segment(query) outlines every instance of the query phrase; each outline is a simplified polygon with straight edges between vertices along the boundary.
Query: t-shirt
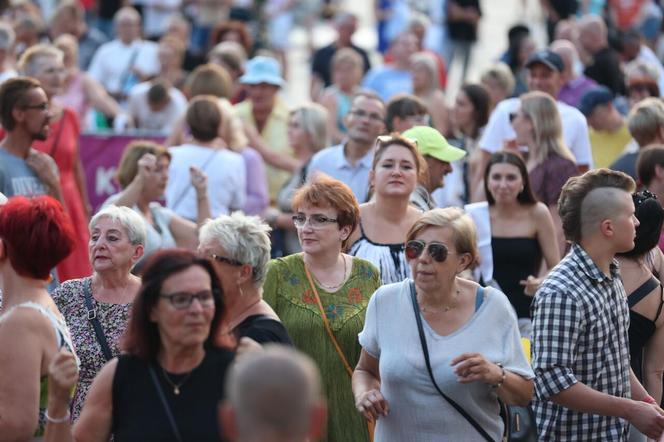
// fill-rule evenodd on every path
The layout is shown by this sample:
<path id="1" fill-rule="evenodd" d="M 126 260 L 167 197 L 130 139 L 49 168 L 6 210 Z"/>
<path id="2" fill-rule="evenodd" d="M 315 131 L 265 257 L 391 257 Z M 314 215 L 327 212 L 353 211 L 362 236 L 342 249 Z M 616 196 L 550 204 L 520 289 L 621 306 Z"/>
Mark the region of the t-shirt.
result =
<path id="1" fill-rule="evenodd" d="M 588 77 L 596 81 L 598 84 L 603 85 L 610 89 L 614 95 L 625 95 L 626 90 L 623 72 L 620 67 L 620 61 L 617 53 L 612 49 L 606 47 L 593 55 L 593 62 L 584 69 L 584 74 Z"/>
<path id="2" fill-rule="evenodd" d="M 624 123 L 616 132 L 600 131 L 596 131 L 591 128 L 589 132 L 593 158 L 593 163 L 596 168 L 607 168 L 624 152 L 625 148 L 632 138 L 626 125 Z"/>
<path id="3" fill-rule="evenodd" d="M 380 390 L 390 405 L 390 414 L 377 420 L 375 439 L 384 442 L 398 442 L 479 441 L 483 439 L 470 424 L 444 400 L 434 388 L 426 368 L 410 295 L 410 278 L 402 282 L 382 286 L 372 295 L 367 309 L 364 328 L 359 335 L 359 341 L 365 351 L 378 360 L 381 380 Z M 464 352 L 480 352 L 487 360 L 502 363 L 505 369 L 529 379 L 534 377 L 521 347 L 516 315 L 505 295 L 498 291 L 490 289 L 483 303 L 466 324 L 447 336 L 438 335 L 424 319 L 422 323 L 428 346 L 433 374 L 440 388 L 473 416 L 480 426 L 497 440 L 501 440 L 504 425 L 499 415 L 499 407 L 495 391 L 483 382 L 460 384 L 449 362 Z"/>
<path id="4" fill-rule="evenodd" d="M 0 148 L 0 193 L 4 194 L 8 198 L 16 195 L 31 196 L 43 195 L 47 193 L 47 188 L 38 177 L 36 173 L 27 164 L 25 160 L 10 153 L 5 150 Z"/>
<path id="5" fill-rule="evenodd" d="M 326 88 L 332 84 L 331 65 L 332 59 L 338 48 L 335 43 L 334 43 L 319 49 L 314 53 L 312 63 L 312 72 L 318 75 L 323 81 Z M 350 48 L 354 50 L 362 57 L 365 73 L 371 68 L 370 61 L 367 52 L 363 49 L 355 45 L 351 45 Z"/>
<path id="6" fill-rule="evenodd" d="M 412 75 L 410 71 L 397 69 L 395 67 L 387 65 L 373 68 L 366 74 L 362 83 L 362 87 L 372 90 L 379 95 L 384 102 L 386 102 L 395 95 L 401 93 L 413 93 L 412 82 Z"/>
<path id="7" fill-rule="evenodd" d="M 621 155 L 613 164 L 611 164 L 609 168 L 616 171 L 620 171 L 625 173 L 631 176 L 635 180 L 637 180 L 636 165 L 636 161 L 638 156 L 638 152 L 632 152 Z"/>
<path id="8" fill-rule="evenodd" d="M 176 88 L 170 87 L 168 91 L 169 98 L 169 102 L 164 108 L 157 112 L 151 110 L 148 101 L 148 93 L 153 84 L 149 82 L 145 82 L 136 85 L 131 89 L 128 99 L 128 111 L 137 124 L 137 128 L 140 129 L 161 132 L 168 132 L 176 122 L 187 110 L 187 101 L 184 95 Z"/>
<path id="9" fill-rule="evenodd" d="M 477 25 L 471 23 L 467 21 L 461 20 L 451 21 L 448 16 L 448 34 L 452 40 L 465 41 L 469 41 L 473 42 L 477 40 Z M 481 8 L 478 0 L 451 0 L 450 3 L 454 3 L 460 7 L 466 8 L 471 7 L 475 8 L 481 16 Z"/>
<path id="10" fill-rule="evenodd" d="M 169 148 L 172 157 L 169 169 L 169 179 L 165 193 L 166 201 L 166 206 L 182 217 L 193 221 L 197 219 L 197 204 L 195 190 L 190 181 L 190 166 L 195 166 L 203 170 L 208 177 L 207 193 L 213 218 L 243 208 L 246 200 L 246 168 L 241 155 L 227 149 L 215 149 L 189 144 Z"/>
<path id="11" fill-rule="evenodd" d="M 592 169 L 593 165 L 587 123 L 584 115 L 576 109 L 561 102 L 556 102 L 560 114 L 563 132 L 563 138 L 567 147 L 571 150 L 575 157 L 577 165 L 587 165 Z M 496 107 L 493 112 L 479 142 L 479 147 L 489 153 L 493 153 L 503 149 L 506 141 L 514 140 L 516 136 L 510 122 L 509 115 L 519 109 L 520 103 L 519 98 L 509 98 L 500 102 Z"/>

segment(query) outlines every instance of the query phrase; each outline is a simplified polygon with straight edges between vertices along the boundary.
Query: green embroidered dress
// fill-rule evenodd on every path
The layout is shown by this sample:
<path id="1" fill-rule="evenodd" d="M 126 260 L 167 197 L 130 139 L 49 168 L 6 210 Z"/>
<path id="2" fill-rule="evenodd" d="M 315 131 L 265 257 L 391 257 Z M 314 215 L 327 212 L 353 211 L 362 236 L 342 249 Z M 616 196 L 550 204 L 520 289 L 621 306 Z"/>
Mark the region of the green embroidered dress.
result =
<path id="1" fill-rule="evenodd" d="M 327 436 L 322 442 L 368 442 L 367 422 L 356 410 L 349 376 L 325 329 L 319 309 L 305 273 L 303 255 L 299 253 L 271 261 L 264 287 L 263 298 L 273 307 L 288 331 L 296 348 L 312 357 L 321 370 L 324 393 L 328 402 L 328 415 Z M 358 361 L 361 349 L 358 340 L 358 333 L 363 330 L 365 314 L 369 299 L 381 284 L 379 271 L 374 265 L 365 260 L 353 256 L 351 273 L 345 285 L 332 294 L 320 286 L 316 286 L 332 330 L 350 366 L 354 368 Z"/>

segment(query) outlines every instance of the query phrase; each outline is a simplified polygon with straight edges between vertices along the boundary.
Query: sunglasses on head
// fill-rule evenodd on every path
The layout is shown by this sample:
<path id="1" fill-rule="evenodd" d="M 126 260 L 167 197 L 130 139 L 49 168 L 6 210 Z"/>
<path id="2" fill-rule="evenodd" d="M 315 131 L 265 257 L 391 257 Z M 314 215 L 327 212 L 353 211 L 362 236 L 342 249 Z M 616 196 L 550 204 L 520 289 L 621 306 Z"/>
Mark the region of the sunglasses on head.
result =
<path id="1" fill-rule="evenodd" d="M 406 257 L 410 260 L 415 259 L 420 257 L 426 248 L 429 255 L 433 259 L 438 262 L 444 262 L 450 252 L 445 244 L 437 242 L 430 242 L 428 244 L 421 240 L 411 240 L 406 243 L 405 252 Z"/>

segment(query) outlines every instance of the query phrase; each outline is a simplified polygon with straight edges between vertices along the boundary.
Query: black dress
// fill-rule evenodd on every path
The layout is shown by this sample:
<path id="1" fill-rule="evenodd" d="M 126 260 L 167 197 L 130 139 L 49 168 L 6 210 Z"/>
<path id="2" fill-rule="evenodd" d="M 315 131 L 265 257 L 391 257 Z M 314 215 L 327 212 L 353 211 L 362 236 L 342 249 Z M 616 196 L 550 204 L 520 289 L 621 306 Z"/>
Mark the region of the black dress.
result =
<path id="1" fill-rule="evenodd" d="M 234 357 L 232 352 L 221 349 L 208 349 L 202 362 L 188 375 L 178 375 L 166 372 L 157 364 L 152 365 L 160 386 L 168 403 L 177 426 L 184 441 L 211 442 L 221 441 L 217 418 L 217 409 L 219 401 L 224 397 L 224 382 L 226 373 Z M 112 432 L 115 442 L 136 441 L 177 441 L 168 419 L 166 411 L 151 377 L 148 363 L 134 355 L 119 355 L 112 388 L 113 400 L 113 415 Z M 173 384 L 180 385 L 178 395 L 175 394 L 173 385 L 166 380 L 166 375 Z"/>
<path id="2" fill-rule="evenodd" d="M 524 293 L 525 287 L 518 282 L 526 279 L 530 275 L 537 275 L 541 264 L 542 252 L 537 238 L 515 237 L 493 237 L 491 242 L 494 268 L 493 277 L 509 300 L 516 311 L 518 318 L 529 318 L 532 299 Z"/>
<path id="3" fill-rule="evenodd" d="M 275 343 L 285 344 L 289 346 L 293 345 L 290 337 L 285 327 L 281 322 L 264 315 L 250 315 L 234 329 L 235 336 L 238 341 L 242 337 L 249 337 L 260 344 Z"/>
<path id="4" fill-rule="evenodd" d="M 659 286 L 662 291 L 662 286 L 659 280 L 652 275 L 651 278 L 628 295 L 628 302 L 630 309 L 630 325 L 629 330 L 630 360 L 631 366 L 636 376 L 643 383 L 643 375 L 644 349 L 648 342 L 656 331 L 656 322 L 661 313 L 664 302 L 660 298 L 660 303 L 654 319 L 652 320 L 632 310 L 634 306 Z"/>

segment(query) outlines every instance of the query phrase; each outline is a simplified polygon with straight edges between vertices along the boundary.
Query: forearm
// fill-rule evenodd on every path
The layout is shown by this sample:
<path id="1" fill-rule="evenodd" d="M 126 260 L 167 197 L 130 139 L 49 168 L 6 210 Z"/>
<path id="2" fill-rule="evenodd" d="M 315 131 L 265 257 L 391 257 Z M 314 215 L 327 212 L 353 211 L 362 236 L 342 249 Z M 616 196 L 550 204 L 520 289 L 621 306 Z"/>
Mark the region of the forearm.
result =
<path id="1" fill-rule="evenodd" d="M 496 389 L 496 392 L 499 398 L 505 403 L 511 405 L 515 405 L 526 406 L 531 400 L 534 392 L 533 381 L 524 378 L 518 374 L 506 371 L 506 377 L 501 387 Z"/>
<path id="2" fill-rule="evenodd" d="M 647 391 L 655 400 L 659 405 L 662 401 L 662 377 L 663 373 L 661 369 L 659 370 L 654 370 L 648 371 L 647 368 L 644 377 L 644 387 Z"/>
<path id="3" fill-rule="evenodd" d="M 579 412 L 626 418 L 631 400 L 630 399 L 613 396 L 603 393 L 597 391 L 578 381 L 576 384 L 548 398 L 553 402 L 562 406 Z"/>
<path id="4" fill-rule="evenodd" d="M 90 202 L 87 190 L 86 180 L 83 166 L 79 158 L 76 162 L 75 169 L 75 177 L 83 205 L 86 211 L 88 218 L 90 215 L 89 210 Z"/>
<path id="5" fill-rule="evenodd" d="M 207 191 L 203 191 L 201 192 L 197 191 L 196 200 L 197 198 L 197 226 L 199 227 L 203 225 L 207 220 L 212 218 L 211 207 L 210 209 L 209 199 L 207 195 Z"/>
<path id="6" fill-rule="evenodd" d="M 44 442 L 73 442 L 70 420 L 64 422 L 58 423 L 51 422 L 47 420 L 45 429 Z M 69 415 L 69 405 L 67 401 L 64 401 L 55 399 L 51 396 L 49 396 L 47 411 L 50 418 L 58 419 Z"/>
<path id="7" fill-rule="evenodd" d="M 118 206 L 125 206 L 131 208 L 136 205 L 138 201 L 143 190 L 143 178 L 138 174 L 135 179 L 123 190 L 120 193 L 118 197 L 114 204 Z"/>
<path id="8" fill-rule="evenodd" d="M 649 396 L 648 392 L 646 390 L 637 378 L 632 369 L 630 369 L 630 379 L 631 397 L 633 400 L 642 401 Z"/>
<path id="9" fill-rule="evenodd" d="M 47 186 L 48 188 L 48 195 L 59 201 L 62 205 L 65 208 L 65 204 L 61 189 L 60 183 L 59 182 L 55 182 Z"/>
<path id="10" fill-rule="evenodd" d="M 370 372 L 358 367 L 353 373 L 352 380 L 352 388 L 355 400 L 363 394 L 373 389 L 378 390 L 380 389 L 380 381 Z"/>

